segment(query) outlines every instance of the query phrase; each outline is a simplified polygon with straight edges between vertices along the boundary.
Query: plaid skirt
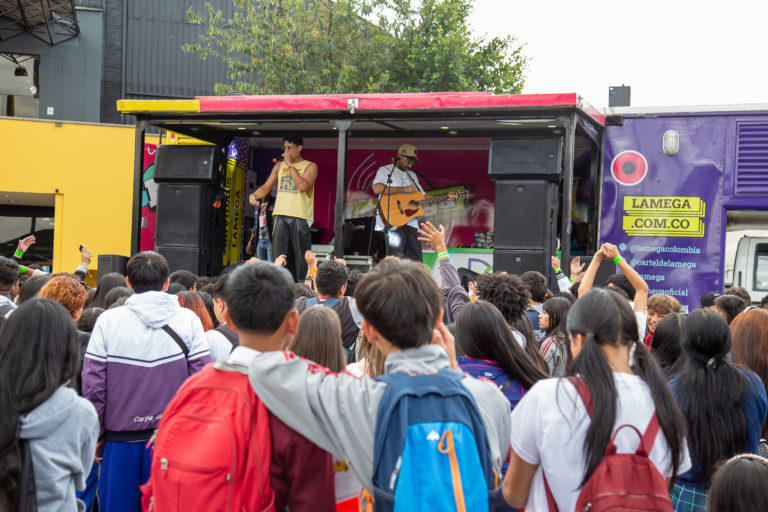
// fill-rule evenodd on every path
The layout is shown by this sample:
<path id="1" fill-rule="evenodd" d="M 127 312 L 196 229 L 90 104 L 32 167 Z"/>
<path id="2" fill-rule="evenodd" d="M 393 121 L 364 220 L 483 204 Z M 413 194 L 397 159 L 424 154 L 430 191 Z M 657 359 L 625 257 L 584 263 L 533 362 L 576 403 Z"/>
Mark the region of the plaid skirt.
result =
<path id="1" fill-rule="evenodd" d="M 676 482 L 670 496 L 674 512 L 706 512 L 708 503 L 708 489 L 691 484 L 682 484 Z"/>

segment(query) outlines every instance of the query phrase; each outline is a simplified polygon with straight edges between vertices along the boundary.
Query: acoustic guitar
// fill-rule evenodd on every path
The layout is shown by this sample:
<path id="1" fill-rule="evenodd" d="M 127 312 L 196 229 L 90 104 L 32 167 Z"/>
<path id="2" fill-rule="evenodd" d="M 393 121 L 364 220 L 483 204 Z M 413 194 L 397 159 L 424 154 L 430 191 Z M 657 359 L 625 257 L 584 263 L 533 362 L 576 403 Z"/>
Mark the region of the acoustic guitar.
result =
<path id="1" fill-rule="evenodd" d="M 411 219 L 424 215 L 423 206 L 442 202 L 454 199 L 451 195 L 452 194 L 457 198 L 470 198 L 470 192 L 466 190 L 462 190 L 434 196 L 428 196 L 418 191 L 410 193 L 394 193 L 390 195 L 382 194 L 378 205 L 379 209 L 379 213 L 383 221 L 394 227 L 400 227 L 408 223 Z"/>

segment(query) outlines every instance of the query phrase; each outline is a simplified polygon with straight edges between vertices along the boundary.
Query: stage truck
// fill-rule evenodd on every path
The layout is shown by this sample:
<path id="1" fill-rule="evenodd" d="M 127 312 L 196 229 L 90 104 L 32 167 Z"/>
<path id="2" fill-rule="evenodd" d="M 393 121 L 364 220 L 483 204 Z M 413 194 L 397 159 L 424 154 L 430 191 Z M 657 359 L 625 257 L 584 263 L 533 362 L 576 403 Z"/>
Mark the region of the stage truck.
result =
<path id="1" fill-rule="evenodd" d="M 397 148 L 406 142 L 420 149 L 415 169 L 427 194 L 426 201 L 392 201 L 384 210 L 392 218 L 416 217 L 447 226 L 448 244 L 457 267 L 481 273 L 499 269 L 517 273 L 536 269 L 551 278 L 550 256 L 558 253 L 565 262 L 576 255 L 588 258 L 603 242 L 617 243 L 623 255 L 647 279 L 651 292 L 674 295 L 688 309 L 698 307 L 700 294 L 721 290 L 733 274 L 733 284 L 748 287 L 755 301 L 768 292 L 768 238 L 764 245 L 754 230 L 768 224 L 768 106 L 667 109 L 663 112 L 612 109 L 598 112 L 576 94 L 494 95 L 489 93 L 196 97 L 194 100 L 122 100 L 117 103 L 121 113 L 137 116 L 132 252 L 153 247 L 166 253 L 173 266 L 210 274 L 243 257 L 243 241 L 253 215 L 244 197 L 267 178 L 285 133 L 297 133 L 305 138 L 303 157 L 319 164 L 320 174 L 314 189 L 313 243 L 328 246 L 338 256 L 369 263 L 376 252 L 374 216 L 382 213 L 370 188 L 378 167 L 391 163 Z M 193 137 L 216 148 L 220 157 L 188 145 L 158 149 L 153 174 L 163 174 L 160 156 L 165 154 L 165 183 L 145 182 L 144 137 L 149 128 Z M 226 162 L 226 171 L 200 173 L 204 162 Z M 146 203 L 155 204 L 157 231 L 147 219 Z M 736 246 L 743 235 L 737 267 L 723 262 L 735 261 Z M 435 254 L 425 250 L 424 262 L 434 267 Z M 205 232 L 224 217 L 226 226 L 214 232 Z M 162 197 L 175 197 L 163 213 Z M 142 212 L 141 199 L 153 194 L 157 201 L 146 201 Z M 447 192 L 458 192 L 458 199 L 447 200 Z M 225 205 L 217 216 L 211 205 Z"/>
<path id="2" fill-rule="evenodd" d="M 672 295 L 690 310 L 699 306 L 700 296 L 709 291 L 721 293 L 726 286 L 744 286 L 757 304 L 768 292 L 768 105 L 746 105 L 651 109 L 615 109 L 607 113 L 602 165 L 600 241 L 617 244 L 623 256 L 646 280 L 652 293 Z"/>

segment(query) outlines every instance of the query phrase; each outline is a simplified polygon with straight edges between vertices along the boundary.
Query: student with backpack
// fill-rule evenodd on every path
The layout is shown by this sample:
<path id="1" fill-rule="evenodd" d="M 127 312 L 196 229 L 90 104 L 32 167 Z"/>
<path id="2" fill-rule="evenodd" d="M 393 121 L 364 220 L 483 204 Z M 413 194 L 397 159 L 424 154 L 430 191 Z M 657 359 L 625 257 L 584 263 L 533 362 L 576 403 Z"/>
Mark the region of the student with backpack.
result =
<path id="1" fill-rule="evenodd" d="M 503 458 L 507 455 L 509 443 L 509 403 L 494 384 L 474 379 L 458 371 L 453 337 L 442 323 L 442 302 L 439 288 L 421 263 L 388 258 L 372 269 L 356 288 L 357 304 L 363 316 L 362 328 L 368 338 L 385 356 L 385 375 L 375 378 L 332 373 L 290 353 L 263 352 L 254 357 L 249 372 L 251 384 L 268 408 L 289 426 L 348 463 L 366 490 L 365 501 L 374 501 L 376 511 L 401 510 L 488 510 Z"/>
<path id="2" fill-rule="evenodd" d="M 134 291 L 123 306 L 113 307 L 100 315 L 91 335 L 84 358 L 82 374 L 82 392 L 94 405 L 99 416 L 102 435 L 98 456 L 102 457 L 97 496 L 101 507 L 109 512 L 135 512 L 139 507 L 141 496 L 139 487 L 148 479 L 151 459 L 146 445 L 158 424 L 163 411 L 185 380 L 211 361 L 200 320 L 191 310 L 180 307 L 177 296 L 163 292 L 169 285 L 167 260 L 160 254 L 150 251 L 137 253 L 126 264 L 126 282 Z"/>
<path id="3" fill-rule="evenodd" d="M 512 413 L 511 459 L 503 485 L 504 497 L 509 505 L 533 511 L 543 511 L 604 510 L 610 505 L 619 506 L 621 510 L 672 510 L 666 480 L 691 468 L 684 437 L 684 421 L 660 370 L 640 341 L 635 317 L 625 299 L 606 290 L 594 289 L 575 302 L 569 314 L 567 325 L 574 359 L 571 377 L 539 381 L 522 399 Z"/>
<path id="4" fill-rule="evenodd" d="M 296 302 L 296 307 L 300 315 L 308 308 L 319 306 L 330 308 L 338 314 L 342 330 L 342 340 L 347 356 L 352 351 L 359 332 L 362 318 L 359 312 L 354 298 L 345 296 L 345 292 L 349 273 L 348 268 L 338 260 L 326 260 L 316 267 L 314 254 L 307 250 L 307 260 L 310 272 L 314 271 L 315 281 L 318 293 L 317 297 L 297 297 Z"/>
<path id="5" fill-rule="evenodd" d="M 479 300 L 466 305 L 459 315 L 455 325 L 455 335 L 457 346 L 463 354 L 458 361 L 460 368 L 466 373 L 477 378 L 483 378 L 493 381 L 500 389 L 510 403 L 510 410 L 514 408 L 525 393 L 538 381 L 547 377 L 527 356 L 521 347 L 516 343 L 512 332 L 498 309 L 488 302 Z"/>
<path id="6" fill-rule="evenodd" d="M 293 280 L 287 271 L 272 264 L 262 262 L 241 266 L 229 276 L 224 292 L 228 302 L 224 320 L 237 329 L 239 342 L 226 360 L 205 366 L 201 372 L 187 380 L 165 409 L 154 438 L 150 481 L 142 488 L 144 510 L 190 512 L 207 510 L 264 511 L 327 512 L 335 511 L 333 466 L 331 456 L 289 428 L 266 409 L 249 384 L 247 373 L 250 362 L 259 352 L 281 351 L 297 331 L 298 316 L 294 308 Z"/>
<path id="7" fill-rule="evenodd" d="M 69 314 L 63 306 L 50 299 L 31 299 L 16 309 L 0 335 L 0 451 L 0 511 L 53 511 L 76 512 L 85 508 L 76 497 L 76 490 L 83 490 L 92 465 L 99 427 L 96 411 L 89 401 L 80 397 L 66 384 L 75 376 L 79 363 L 79 347 L 75 326 Z"/>
<path id="8" fill-rule="evenodd" d="M 719 462 L 740 453 L 757 453 L 768 402 L 762 380 L 753 371 L 730 364 L 727 357 L 731 349 L 731 333 L 725 319 L 709 309 L 696 309 L 683 321 L 682 346 L 686 356 L 685 363 L 677 377 L 670 381 L 670 387 L 686 419 L 689 445 L 693 466 L 691 470 L 681 475 L 672 492 L 673 505 L 676 512 L 706 510 L 709 485 L 716 466 Z"/>

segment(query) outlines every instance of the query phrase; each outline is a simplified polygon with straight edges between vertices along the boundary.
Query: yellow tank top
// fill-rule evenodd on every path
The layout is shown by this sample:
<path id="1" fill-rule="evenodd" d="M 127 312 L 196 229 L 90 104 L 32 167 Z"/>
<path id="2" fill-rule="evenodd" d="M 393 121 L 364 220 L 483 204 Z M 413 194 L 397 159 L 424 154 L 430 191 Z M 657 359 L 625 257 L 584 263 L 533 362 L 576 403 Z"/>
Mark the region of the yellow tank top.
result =
<path id="1" fill-rule="evenodd" d="M 300 192 L 297 188 L 291 176 L 288 165 L 284 162 L 282 162 L 278 172 L 278 184 L 277 195 L 273 215 L 281 215 L 305 219 L 312 221 L 314 220 L 314 184 L 307 192 Z M 299 175 L 303 176 L 306 169 L 311 162 L 307 160 L 292 164 L 297 170 Z"/>

